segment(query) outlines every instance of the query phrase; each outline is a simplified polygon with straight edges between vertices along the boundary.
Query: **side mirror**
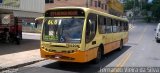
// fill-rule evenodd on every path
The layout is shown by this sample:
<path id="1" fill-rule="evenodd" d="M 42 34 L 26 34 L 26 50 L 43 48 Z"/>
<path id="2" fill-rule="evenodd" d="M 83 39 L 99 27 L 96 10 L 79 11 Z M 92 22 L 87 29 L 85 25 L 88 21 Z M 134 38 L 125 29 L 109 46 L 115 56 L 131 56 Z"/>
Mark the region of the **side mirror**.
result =
<path id="1" fill-rule="evenodd" d="M 35 26 L 33 27 L 37 28 L 38 22 L 39 21 L 35 21 Z"/>

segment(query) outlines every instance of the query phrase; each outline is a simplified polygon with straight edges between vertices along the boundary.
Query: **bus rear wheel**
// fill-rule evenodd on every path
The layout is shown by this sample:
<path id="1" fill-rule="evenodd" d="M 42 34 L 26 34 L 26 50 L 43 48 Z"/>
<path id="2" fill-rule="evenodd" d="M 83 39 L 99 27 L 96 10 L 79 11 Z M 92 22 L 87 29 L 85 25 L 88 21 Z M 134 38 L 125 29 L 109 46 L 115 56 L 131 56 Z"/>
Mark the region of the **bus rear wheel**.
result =
<path id="1" fill-rule="evenodd" d="M 97 56 L 93 61 L 94 64 L 97 64 L 102 60 L 103 56 L 103 51 L 102 47 L 99 47 L 97 52 Z"/>
<path id="2" fill-rule="evenodd" d="M 123 44 L 124 46 L 123 41 L 122 39 L 120 42 L 120 46 L 118 50 L 122 50 L 123 48 Z"/>

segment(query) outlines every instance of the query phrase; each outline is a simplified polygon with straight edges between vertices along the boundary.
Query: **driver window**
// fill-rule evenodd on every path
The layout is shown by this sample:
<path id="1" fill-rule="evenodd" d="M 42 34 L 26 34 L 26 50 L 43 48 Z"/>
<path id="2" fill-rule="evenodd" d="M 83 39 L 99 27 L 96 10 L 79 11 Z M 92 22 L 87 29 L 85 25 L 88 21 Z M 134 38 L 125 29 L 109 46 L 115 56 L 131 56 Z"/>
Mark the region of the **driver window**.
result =
<path id="1" fill-rule="evenodd" d="M 97 20 L 97 15 L 95 14 L 89 14 L 88 16 L 86 28 L 86 43 L 88 43 L 94 39 L 96 32 L 96 30 L 97 26 L 96 28 Z"/>

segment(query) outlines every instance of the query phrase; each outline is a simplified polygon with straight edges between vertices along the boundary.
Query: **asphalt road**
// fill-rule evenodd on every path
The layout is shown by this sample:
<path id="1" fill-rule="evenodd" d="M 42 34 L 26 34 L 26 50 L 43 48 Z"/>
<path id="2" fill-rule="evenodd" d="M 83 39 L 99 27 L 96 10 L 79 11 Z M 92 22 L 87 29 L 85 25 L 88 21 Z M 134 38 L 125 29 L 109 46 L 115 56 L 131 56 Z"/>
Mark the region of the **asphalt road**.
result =
<path id="1" fill-rule="evenodd" d="M 134 28 L 130 30 L 129 39 L 128 43 L 127 43 L 121 51 L 114 51 L 108 54 L 106 54 L 105 59 L 104 59 L 98 64 L 92 64 L 92 62 L 84 63 L 85 64 L 75 63 L 65 63 L 57 62 L 52 60 L 48 60 L 42 61 L 40 62 L 15 69 L 13 69 L 19 73 L 68 73 L 83 72 L 88 73 L 99 72 L 103 72 L 102 70 L 108 67 L 116 67 L 116 68 L 123 67 L 160 67 L 160 43 L 157 43 L 155 39 L 155 33 L 154 29 L 156 28 L 156 24 L 151 23 L 135 22 L 133 26 L 134 26 Z M 115 68 L 113 68 L 110 72 L 114 72 Z"/>
<path id="2" fill-rule="evenodd" d="M 19 45 L 14 44 L 16 43 L 6 43 L 0 42 L 0 56 L 3 55 L 15 53 L 26 51 L 38 49 L 40 45 L 40 43 L 39 39 L 40 39 L 39 35 L 24 34 L 21 36 L 23 36 L 23 40 L 21 40 L 21 44 Z"/>

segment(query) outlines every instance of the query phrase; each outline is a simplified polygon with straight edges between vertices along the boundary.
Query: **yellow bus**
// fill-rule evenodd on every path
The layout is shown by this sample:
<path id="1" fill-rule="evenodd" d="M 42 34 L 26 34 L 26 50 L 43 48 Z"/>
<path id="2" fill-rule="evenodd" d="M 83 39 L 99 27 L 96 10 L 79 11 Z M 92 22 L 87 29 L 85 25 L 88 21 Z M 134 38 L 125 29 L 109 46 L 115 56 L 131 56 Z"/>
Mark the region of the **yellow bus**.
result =
<path id="1" fill-rule="evenodd" d="M 110 14 L 94 10 L 89 8 L 81 7 L 58 7 L 56 8 L 50 9 L 45 12 L 43 19 L 41 42 L 40 53 L 41 51 L 41 56 L 42 58 L 51 59 L 59 61 L 72 62 L 77 62 L 81 63 L 88 62 L 92 60 L 96 63 L 100 62 L 104 54 L 108 53 L 116 49 L 122 49 L 124 44 L 128 41 L 128 20 L 126 19 L 111 15 Z"/>

